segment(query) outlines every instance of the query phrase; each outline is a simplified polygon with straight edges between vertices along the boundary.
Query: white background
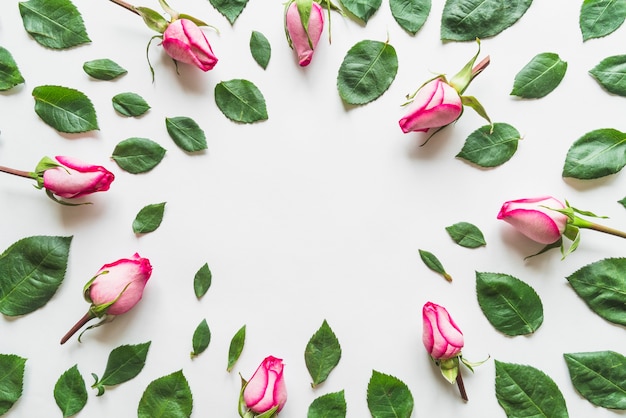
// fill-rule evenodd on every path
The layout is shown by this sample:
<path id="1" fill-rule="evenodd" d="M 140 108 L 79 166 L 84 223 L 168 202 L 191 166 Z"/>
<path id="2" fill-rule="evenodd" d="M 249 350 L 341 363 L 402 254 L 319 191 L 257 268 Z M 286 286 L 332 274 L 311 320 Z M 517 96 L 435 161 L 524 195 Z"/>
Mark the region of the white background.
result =
<path id="1" fill-rule="evenodd" d="M 563 180 L 561 173 L 567 149 L 581 135 L 598 128 L 625 130 L 626 98 L 609 95 L 587 74 L 602 58 L 623 53 L 625 27 L 605 38 L 583 42 L 578 23 L 581 0 L 536 1 L 518 23 L 495 37 L 483 40 L 480 59 L 490 54 L 492 63 L 465 92 L 478 98 L 494 121 L 514 125 L 524 137 L 513 159 L 496 169 L 481 169 L 455 158 L 468 135 L 485 123 L 471 109 L 422 148 L 423 134 L 403 134 L 398 125 L 405 96 L 437 73 L 455 74 L 476 51 L 476 43 L 441 43 L 439 36 L 443 0 L 435 0 L 427 23 L 415 37 L 406 33 L 393 21 L 387 0 L 365 26 L 333 12 L 331 45 L 325 32 L 309 67 L 300 68 L 284 37 L 282 2 L 251 0 L 233 26 L 205 0 L 170 1 L 172 7 L 218 26 L 220 33 L 206 31 L 220 62 L 208 74 L 182 63 L 177 69 L 155 41 L 148 52 L 157 76 L 153 84 L 145 57 L 151 32 L 137 16 L 105 0 L 76 0 L 92 43 L 64 51 L 44 49 L 24 32 L 16 1 L 5 2 L 0 20 L 0 44 L 11 52 L 27 82 L 0 96 L 0 164 L 31 171 L 42 156 L 67 155 L 106 166 L 117 176 L 109 191 L 89 196 L 92 205 L 68 208 L 52 202 L 27 179 L 0 175 L 0 247 L 2 251 L 21 238 L 36 235 L 73 236 L 66 278 L 48 305 L 21 318 L 0 317 L 0 352 L 27 357 L 23 395 L 7 415 L 13 417 L 60 417 L 51 392 L 58 377 L 76 363 L 88 386 L 93 383 L 90 373 L 102 374 L 109 351 L 120 345 L 152 341 L 145 368 L 135 379 L 108 390 L 101 398 L 91 389 L 82 417 L 134 417 L 144 388 L 154 379 L 182 369 L 194 395 L 193 417 L 236 417 L 240 373 L 248 379 L 265 356 L 283 357 L 289 398 L 281 417 L 303 418 L 312 400 L 324 394 L 344 389 L 350 418 L 367 417 L 366 387 L 373 370 L 396 376 L 408 385 L 415 399 L 413 417 L 505 417 L 494 391 L 494 360 L 530 365 L 547 373 L 562 390 L 571 417 L 616 417 L 624 414 L 595 407 L 574 391 L 562 353 L 612 350 L 626 354 L 626 331 L 594 314 L 568 285 L 566 277 L 583 266 L 606 257 L 624 257 L 624 240 L 585 229 L 579 249 L 562 262 L 558 250 L 525 261 L 523 257 L 541 249 L 495 217 L 505 200 L 549 194 L 580 208 L 611 217 L 603 223 L 626 230 L 626 210 L 616 202 L 626 196 L 625 173 L 591 181 Z M 80 294 L 83 286 L 103 264 L 138 253 L 150 259 L 155 269 L 141 301 L 131 312 L 62 346 L 58 340 L 89 307 Z M 475 296 L 475 271 L 510 274 L 530 284 L 543 300 L 545 321 L 534 335 L 512 338 L 495 331 L 481 312 Z M 398 53 L 399 71 L 389 90 L 375 102 L 356 107 L 343 105 L 336 88 L 337 71 L 349 47 L 364 39 L 384 41 L 388 38 Z M 446 306 L 465 334 L 464 356 L 473 362 L 492 357 L 472 374 L 463 369 L 470 402 L 463 403 L 455 386 L 446 383 L 423 349 L 421 309 L 426 300 Z M 101 130 L 83 134 L 61 134 L 42 122 L 34 112 L 33 88 L 49 84 L 71 87 L 88 94 L 96 109 Z M 268 121 L 247 125 L 230 122 L 216 107 L 212 91 L 218 82 L 237 78 L 250 79 L 264 93 L 269 114 Z M 556 52 L 569 66 L 562 84 L 546 98 L 521 101 L 509 95 L 516 74 L 536 53 Z M 303 357 L 306 343 L 326 318 L 342 345 L 342 360 L 326 382 L 312 390 Z M 168 149 L 164 160 L 149 173 L 134 175 L 123 171 L 109 158 L 117 142 L 130 137 L 148 137 Z M 196 120 L 207 134 L 208 150 L 191 156 L 178 148 L 167 135 L 164 119 L 184 115 Z M 472 250 L 455 245 L 443 228 L 459 221 L 471 222 L 483 230 L 488 246 Z M 155 232 L 136 237 L 130 225 L 143 205 L 167 201 L 163 223 Z M 142 95 L 153 108 L 141 118 L 122 118 L 111 106 L 112 95 L 130 91 Z M 90 79 L 81 69 L 84 61 L 110 57 L 129 72 L 112 83 Z M 261 31 L 271 42 L 272 56 L 267 71 L 255 64 L 248 47 L 251 30 Z M 231 373 L 225 372 L 229 340 L 244 323 L 248 326 L 244 352 Z M 213 334 L 209 349 L 191 361 L 191 333 L 205 317 Z M 193 295 L 193 275 L 206 261 L 213 273 L 213 285 L 200 301 Z M 435 253 L 455 280 L 451 284 L 426 268 L 418 256 L 418 248 Z M 157 0 L 145 0 L 137 5 L 160 9 Z"/>

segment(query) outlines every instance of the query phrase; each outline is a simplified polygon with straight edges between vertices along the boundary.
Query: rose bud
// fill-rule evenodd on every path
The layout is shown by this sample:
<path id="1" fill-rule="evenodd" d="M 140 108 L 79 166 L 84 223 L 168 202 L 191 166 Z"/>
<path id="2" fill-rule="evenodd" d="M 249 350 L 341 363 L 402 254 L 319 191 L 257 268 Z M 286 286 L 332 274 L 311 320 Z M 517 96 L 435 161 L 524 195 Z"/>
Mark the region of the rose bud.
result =
<path id="1" fill-rule="evenodd" d="M 46 169 L 39 175 L 42 179 L 42 187 L 53 194 L 63 198 L 70 199 L 79 197 L 96 192 L 108 190 L 111 184 L 114 179 L 114 175 L 102 166 L 92 165 L 87 164 L 77 159 L 64 156 L 56 156 L 55 159 L 59 163 L 52 167 Z"/>
<path id="2" fill-rule="evenodd" d="M 255 414 L 261 414 L 268 413 L 268 417 L 274 416 L 274 413 L 280 412 L 287 400 L 287 392 L 283 374 L 283 370 L 284 366 L 282 360 L 269 355 L 262 362 L 248 382 L 244 384 L 241 400 L 250 411 Z M 250 416 L 249 412 L 248 415 L 242 414 L 242 416 Z"/>
<path id="3" fill-rule="evenodd" d="M 427 302 L 423 307 L 422 315 L 423 317 L 423 343 L 427 351 L 432 358 L 436 360 L 443 360 L 452 358 L 459 355 L 464 344 L 464 338 L 462 333 L 445 308 L 431 302 Z"/>
<path id="4" fill-rule="evenodd" d="M 451 86 L 439 77 L 423 85 L 417 92 L 411 104 L 410 103 L 408 113 L 398 122 L 404 134 L 412 131 L 425 132 L 432 128 L 441 128 L 453 122 L 459 118 L 463 109 L 462 99 L 456 89 Z"/>
<path id="5" fill-rule="evenodd" d="M 285 23 L 288 41 L 290 46 L 294 48 L 297 54 L 300 66 L 307 66 L 311 61 L 315 49 L 320 39 L 324 25 L 324 16 L 322 8 L 318 3 L 312 1 L 308 22 L 304 23 L 302 19 L 296 2 L 292 1 L 287 7 L 285 15 Z"/>
<path id="6" fill-rule="evenodd" d="M 212 69 L 218 61 L 203 31 L 193 22 L 187 19 L 177 19 L 168 25 L 166 30 L 163 33 L 163 38 L 162 45 L 167 54 L 174 60 L 193 65 L 206 72 Z"/>
<path id="7" fill-rule="evenodd" d="M 552 244 L 559 240 L 566 229 L 568 220 L 568 216 L 554 209 L 563 209 L 567 206 L 553 197 L 545 196 L 543 197 L 522 199 L 505 202 L 498 213 L 497 218 L 503 220 L 511 225 L 520 232 L 529 238 L 537 242 L 545 244 Z"/>
<path id="8" fill-rule="evenodd" d="M 110 321 L 116 316 L 125 313 L 131 309 L 141 300 L 145 286 L 152 273 L 152 267 L 149 260 L 141 257 L 136 252 L 131 259 L 121 259 L 109 264 L 105 264 L 85 286 L 83 290 L 84 299 L 91 304 L 88 311 L 61 340 L 61 344 L 65 343 L 72 335 L 93 318 L 103 318 L 102 322 L 94 326 Z"/>

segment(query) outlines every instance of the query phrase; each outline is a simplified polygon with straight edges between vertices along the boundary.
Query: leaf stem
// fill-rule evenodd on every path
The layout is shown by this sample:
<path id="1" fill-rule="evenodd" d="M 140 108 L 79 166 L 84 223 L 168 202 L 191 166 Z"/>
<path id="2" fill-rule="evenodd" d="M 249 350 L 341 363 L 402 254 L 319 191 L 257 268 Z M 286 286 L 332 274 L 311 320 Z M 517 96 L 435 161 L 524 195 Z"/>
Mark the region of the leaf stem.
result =
<path id="1" fill-rule="evenodd" d="M 68 332 L 64 335 L 60 342 L 61 346 L 63 344 L 74 334 L 88 322 L 94 318 L 96 318 L 95 317 L 91 311 L 88 311 Z"/>
<path id="2" fill-rule="evenodd" d="M 468 401 L 468 397 L 466 392 L 464 383 L 462 377 L 461 370 L 460 366 L 458 369 L 458 373 L 456 378 L 456 382 L 461 396 L 463 400 L 467 402 Z"/>
<path id="3" fill-rule="evenodd" d="M 140 14 L 134 6 L 122 0 L 109 0 L 112 2 L 134 13 L 138 15 L 140 15 Z"/>
<path id="4" fill-rule="evenodd" d="M 3 172 L 11 174 L 22 177 L 30 178 L 31 179 L 33 178 L 29 172 L 21 170 L 18 170 L 3 166 L 0 166 L 0 172 Z"/>

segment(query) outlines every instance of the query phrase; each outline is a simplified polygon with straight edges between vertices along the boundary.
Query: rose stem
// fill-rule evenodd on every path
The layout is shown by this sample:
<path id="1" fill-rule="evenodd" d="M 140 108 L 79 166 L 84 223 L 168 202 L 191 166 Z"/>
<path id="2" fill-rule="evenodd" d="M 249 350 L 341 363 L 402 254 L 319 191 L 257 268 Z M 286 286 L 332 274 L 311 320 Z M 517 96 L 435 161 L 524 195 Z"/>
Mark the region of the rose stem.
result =
<path id="1" fill-rule="evenodd" d="M 623 238 L 626 238 L 626 232 L 621 231 L 602 225 L 594 223 L 590 223 L 589 227 L 587 228 L 592 229 L 606 233 Z"/>
<path id="2" fill-rule="evenodd" d="M 34 178 L 29 174 L 31 173 L 22 170 L 18 170 L 2 166 L 0 166 L 0 172 L 3 172 L 11 174 L 18 176 L 29 178 Z"/>
<path id="3" fill-rule="evenodd" d="M 473 79 L 476 76 L 481 72 L 489 65 L 490 61 L 490 57 L 488 56 L 487 56 L 472 69 L 471 75 Z"/>
<path id="4" fill-rule="evenodd" d="M 468 397 L 465 388 L 461 373 L 461 369 L 459 367 L 458 372 L 456 379 L 456 382 L 461 396 L 463 400 L 467 402 L 468 401 Z"/>
<path id="5" fill-rule="evenodd" d="M 87 312 L 68 332 L 64 335 L 60 342 L 60 344 L 64 344 L 67 340 L 81 328 L 89 321 L 94 318 L 93 314 L 91 312 Z"/>
<path id="6" fill-rule="evenodd" d="M 134 13 L 138 15 L 140 15 L 139 13 L 134 6 L 122 0 L 109 0 L 112 2 Z"/>

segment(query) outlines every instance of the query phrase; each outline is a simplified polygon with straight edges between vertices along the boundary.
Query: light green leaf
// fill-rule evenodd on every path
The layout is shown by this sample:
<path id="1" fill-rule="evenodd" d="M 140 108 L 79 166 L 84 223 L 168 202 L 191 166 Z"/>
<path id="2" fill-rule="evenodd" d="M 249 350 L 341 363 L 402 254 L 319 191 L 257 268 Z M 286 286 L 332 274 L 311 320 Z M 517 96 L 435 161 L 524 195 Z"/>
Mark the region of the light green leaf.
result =
<path id="1" fill-rule="evenodd" d="M 462 149 L 455 157 L 471 162 L 481 167 L 495 167 L 501 165 L 510 159 L 516 153 L 518 142 L 521 138 L 519 132 L 511 125 L 504 123 L 495 123 L 492 125 L 486 125 L 471 133 L 466 140 Z"/>
<path id="2" fill-rule="evenodd" d="M 479 228 L 472 224 L 467 222 L 459 222 L 445 228 L 452 239 L 461 246 L 468 248 L 475 248 L 487 245 L 483 234 Z"/>
<path id="3" fill-rule="evenodd" d="M 395 78 L 398 68 L 398 60 L 395 49 L 390 44 L 377 41 L 363 40 L 354 45 L 345 56 L 338 72 L 337 85 L 340 97 L 348 104 L 359 105 L 365 104 L 377 99 L 388 89 Z"/>
<path id="4" fill-rule="evenodd" d="M 405 383 L 393 376 L 384 374 L 373 370 L 367 389 L 367 402 L 369 410 L 373 418 L 409 418 L 412 413 L 414 405 L 414 399 L 409 389 Z"/>
<path id="5" fill-rule="evenodd" d="M 251 81 L 240 79 L 234 79 L 218 83 L 215 88 L 215 100 L 218 107 L 226 117 L 236 122 L 251 123 L 268 119 L 268 117 L 265 100 L 259 89 Z"/>
<path id="6" fill-rule="evenodd" d="M 90 99 L 83 93 L 74 89 L 61 86 L 47 85 L 35 87 L 32 93 L 35 100 L 35 111 L 44 122 L 58 131 L 68 133 L 80 133 L 99 129 L 95 109 Z"/>
<path id="7" fill-rule="evenodd" d="M 63 49 L 91 42 L 87 34 L 82 17 L 78 10 L 70 0 L 31 0 L 18 3 L 20 12 L 25 30 L 41 45 L 49 48 L 58 49 Z"/>
<path id="8" fill-rule="evenodd" d="M 573 143 L 567 153 L 562 174 L 563 177 L 570 177 L 580 179 L 594 179 L 617 173 L 626 165 L 626 134 L 614 129 L 599 129 L 587 133 Z"/>
<path id="9" fill-rule="evenodd" d="M 145 7 L 138 6 L 134 7 L 142 18 L 147 27 L 159 33 L 164 33 L 168 26 L 169 26 L 169 22 L 158 12 L 152 9 Z"/>
<path id="10" fill-rule="evenodd" d="M 9 316 L 17 316 L 27 314 L 45 305 L 53 296 L 64 279 L 66 271 L 72 237 L 48 236 L 31 236 L 20 240 L 11 245 L 0 257 L 0 313 Z"/>
<path id="11" fill-rule="evenodd" d="M 341 357 L 341 348 L 338 339 L 325 319 L 320 327 L 310 339 L 306 345 L 304 357 L 306 366 L 309 373 L 313 380 L 311 384 L 314 387 L 325 381 L 328 377 L 330 373 L 337 365 Z"/>
<path id="12" fill-rule="evenodd" d="M 380 7 L 382 3 L 382 0 L 341 0 L 341 3 L 345 8 L 347 10 L 359 19 L 367 23 L 369 19 Z"/>
<path id="13" fill-rule="evenodd" d="M 101 379 L 98 379 L 96 375 L 92 374 L 95 379 L 94 383 L 91 387 L 98 390 L 97 396 L 101 396 L 105 391 L 105 386 L 111 386 L 120 384 L 130 380 L 137 376 L 143 369 L 151 342 L 149 342 L 133 345 L 123 345 L 113 349 L 109 355 L 104 373 Z"/>
<path id="14" fill-rule="evenodd" d="M 12 354 L 0 354 L 0 415 L 4 415 L 22 395 L 26 359 Z"/>
<path id="15" fill-rule="evenodd" d="M 227 370 L 229 373 L 241 354 L 242 353 L 245 341 L 246 325 L 243 325 L 236 333 L 231 340 L 229 348 Z"/>
<path id="16" fill-rule="evenodd" d="M 194 357 L 200 354 L 206 350 L 210 342 L 211 338 L 211 333 L 206 320 L 204 318 L 196 328 L 193 335 L 192 340 L 192 348 L 191 357 Z"/>
<path id="17" fill-rule="evenodd" d="M 75 415 L 83 409 L 87 402 L 88 398 L 85 382 L 78 369 L 76 364 L 60 376 L 55 385 L 54 390 L 54 397 L 57 405 L 60 409 L 64 417 L 70 417 Z"/>
<path id="18" fill-rule="evenodd" d="M 392 15 L 398 24 L 405 30 L 413 35 L 414 35 L 419 31 L 426 21 L 431 9 L 431 0 L 390 0 L 389 3 Z"/>
<path id="19" fill-rule="evenodd" d="M 109 59 L 97 59 L 95 60 L 88 61 L 83 64 L 83 70 L 90 76 L 96 79 L 105 81 L 112 80 L 127 73 L 127 70 L 122 67 L 115 62 Z"/>
<path id="20" fill-rule="evenodd" d="M 590 75 L 607 91 L 610 93 L 626 97 L 626 55 L 618 55 L 605 58 L 597 65 L 589 71 Z"/>
<path id="21" fill-rule="evenodd" d="M 17 85 L 25 82 L 25 81 L 18 67 L 11 54 L 7 49 L 0 47 L 0 91 L 6 91 Z"/>
<path id="22" fill-rule="evenodd" d="M 124 170 L 133 174 L 143 173 L 149 171 L 158 165 L 164 157 L 166 150 L 157 143 L 147 138 L 129 138 L 118 143 L 113 152 L 112 157 L 115 162 Z"/>
<path id="23" fill-rule="evenodd" d="M 132 226 L 133 232 L 137 234 L 147 233 L 152 232 L 160 226 L 163 218 L 166 202 L 160 202 L 162 203 L 151 204 L 144 207 L 139 211 L 134 220 Z"/>
<path id="24" fill-rule="evenodd" d="M 194 120 L 188 117 L 184 117 L 179 117 L 165 118 L 166 128 L 170 136 L 174 140 L 175 144 L 185 151 L 190 152 L 195 152 L 203 150 L 207 148 L 206 136 L 204 132 Z"/>
<path id="25" fill-rule="evenodd" d="M 574 290 L 593 311 L 607 321 L 621 325 L 626 326 L 626 286 L 626 258 L 608 258 L 590 264 L 583 267 L 566 278 Z"/>
<path id="26" fill-rule="evenodd" d="M 247 4 L 249 0 L 209 0 L 212 6 L 219 12 L 228 19 L 232 26 Z"/>
<path id="27" fill-rule="evenodd" d="M 347 407 L 343 390 L 340 391 L 336 392 L 328 393 L 317 398 L 310 404 L 307 415 L 307 418 L 346 418 Z"/>
<path id="28" fill-rule="evenodd" d="M 565 75 L 567 67 L 567 63 L 554 53 L 545 52 L 539 54 L 532 58 L 530 62 L 524 66 L 520 72 L 515 76 L 514 84 L 511 95 L 518 96 L 524 98 L 540 98 L 545 96 L 555 89 L 560 83 Z"/>
<path id="29" fill-rule="evenodd" d="M 565 353 L 564 356 L 572 382 L 577 391 L 591 403 L 600 407 L 619 410 L 626 410 L 626 357 L 613 351 L 599 351 L 600 352 Z"/>
<path id="30" fill-rule="evenodd" d="M 130 92 L 116 94 L 112 99 L 112 103 L 115 110 L 123 116 L 132 117 L 141 116 L 150 109 L 149 105 L 140 95 Z"/>
<path id="31" fill-rule="evenodd" d="M 271 46 L 267 38 L 260 32 L 256 31 L 252 31 L 249 43 L 250 50 L 253 58 L 263 69 L 266 69 L 270 59 L 271 55 Z"/>
<path id="32" fill-rule="evenodd" d="M 212 274 L 209 268 L 208 263 L 205 263 L 197 272 L 194 277 L 194 291 L 197 298 L 201 298 L 207 292 L 211 285 L 212 278 Z"/>
<path id="33" fill-rule="evenodd" d="M 594 38 L 604 37 L 613 32 L 621 26 L 626 18 L 626 0 L 584 0 L 580 12 L 579 24 L 584 41 Z"/>
<path id="34" fill-rule="evenodd" d="M 140 400 L 138 408 L 138 418 L 190 418 L 193 407 L 193 397 L 187 380 L 181 370 L 170 374 L 159 378 L 151 382 L 145 390 Z"/>
<path id="35" fill-rule="evenodd" d="M 442 264 L 438 258 L 433 254 L 425 250 L 418 249 L 420 257 L 426 266 L 433 271 L 441 275 L 448 281 L 452 281 L 452 277 L 446 272 Z"/>
<path id="36" fill-rule="evenodd" d="M 476 272 L 476 293 L 480 307 L 489 322 L 499 331 L 509 336 L 525 335 L 536 331 L 543 322 L 543 304 L 534 289 L 522 281 L 510 275 L 495 273 Z"/>

